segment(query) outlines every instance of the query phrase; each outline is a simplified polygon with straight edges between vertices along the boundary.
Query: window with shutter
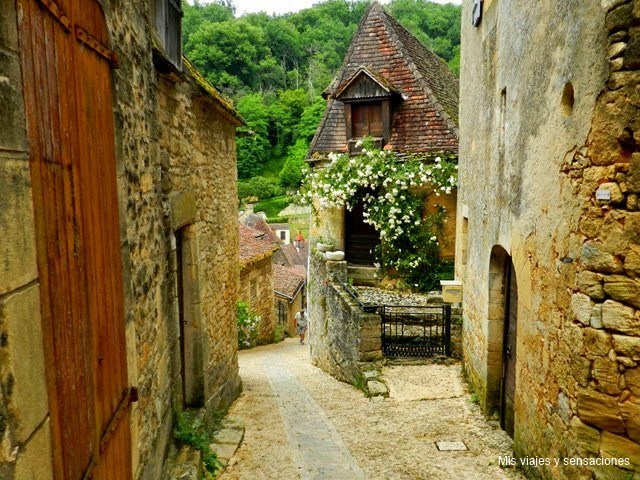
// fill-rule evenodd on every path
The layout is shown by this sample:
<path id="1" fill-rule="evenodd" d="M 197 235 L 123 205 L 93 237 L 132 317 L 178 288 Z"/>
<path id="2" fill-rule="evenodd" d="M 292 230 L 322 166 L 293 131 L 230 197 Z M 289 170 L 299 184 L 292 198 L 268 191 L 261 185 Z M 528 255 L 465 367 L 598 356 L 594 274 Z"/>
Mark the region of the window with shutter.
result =
<path id="1" fill-rule="evenodd" d="M 160 46 L 164 51 L 166 57 L 178 70 L 182 70 L 181 22 L 183 14 L 181 7 L 181 0 L 153 0 L 152 9 L 155 31 L 160 42 Z"/>

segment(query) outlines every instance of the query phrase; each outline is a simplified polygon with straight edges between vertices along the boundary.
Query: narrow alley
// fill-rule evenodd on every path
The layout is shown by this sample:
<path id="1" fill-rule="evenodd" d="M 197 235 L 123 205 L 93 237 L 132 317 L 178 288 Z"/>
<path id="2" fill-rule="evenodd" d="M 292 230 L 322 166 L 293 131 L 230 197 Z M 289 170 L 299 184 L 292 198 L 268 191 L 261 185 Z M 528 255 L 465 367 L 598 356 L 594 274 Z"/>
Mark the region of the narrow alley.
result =
<path id="1" fill-rule="evenodd" d="M 459 365 L 397 366 L 384 368 L 383 377 L 389 386 L 390 398 L 378 401 L 369 400 L 359 389 L 336 380 L 310 363 L 308 346 L 301 346 L 296 339 L 288 339 L 281 343 L 239 352 L 239 360 L 244 392 L 229 411 L 229 415 L 243 420 L 246 426 L 244 440 L 221 479 L 225 480 L 261 478 L 282 479 L 451 479 L 472 478 L 476 479 L 523 478 L 513 469 L 498 467 L 498 456 L 511 454 L 511 440 L 496 424 L 492 426 L 481 414 L 478 406 L 473 404 L 462 382 Z M 469 451 L 439 451 L 435 443 L 441 441 L 462 441 Z"/>

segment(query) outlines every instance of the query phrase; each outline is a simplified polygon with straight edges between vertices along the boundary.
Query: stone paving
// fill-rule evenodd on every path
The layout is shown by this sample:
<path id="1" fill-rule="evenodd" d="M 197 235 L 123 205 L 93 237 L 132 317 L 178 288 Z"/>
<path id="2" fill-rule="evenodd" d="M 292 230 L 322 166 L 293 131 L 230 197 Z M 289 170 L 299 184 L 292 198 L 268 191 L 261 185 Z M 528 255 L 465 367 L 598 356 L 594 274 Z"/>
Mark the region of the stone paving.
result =
<path id="1" fill-rule="evenodd" d="M 239 352 L 239 361 L 244 390 L 240 398 L 232 407 L 229 414 L 242 420 L 246 427 L 244 440 L 220 479 L 309 479 L 346 480 L 367 478 L 396 480 L 441 479 L 507 479 L 524 478 L 515 469 L 498 467 L 498 457 L 511 454 L 511 441 L 496 425 L 487 423 L 476 405 L 471 402 L 460 377 L 460 365 L 440 365 L 384 367 L 382 375 L 390 390 L 390 398 L 371 402 L 360 390 L 336 380 L 310 364 L 308 346 L 301 346 L 296 339 L 288 339 L 281 343 Z M 468 450 L 439 451 L 436 442 L 463 442 Z"/>

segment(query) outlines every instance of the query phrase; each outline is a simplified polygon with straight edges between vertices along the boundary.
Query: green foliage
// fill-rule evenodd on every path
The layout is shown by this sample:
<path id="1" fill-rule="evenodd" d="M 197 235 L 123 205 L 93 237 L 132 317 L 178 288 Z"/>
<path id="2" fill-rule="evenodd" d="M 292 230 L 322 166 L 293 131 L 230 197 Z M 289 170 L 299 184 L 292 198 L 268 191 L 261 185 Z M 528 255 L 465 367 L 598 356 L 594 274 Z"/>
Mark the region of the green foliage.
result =
<path id="1" fill-rule="evenodd" d="M 359 390 L 361 390 L 366 396 L 370 396 L 367 388 L 366 380 L 363 374 L 362 373 L 358 373 L 355 377 L 353 382 L 353 386 Z"/>
<path id="2" fill-rule="evenodd" d="M 264 13 L 252 13 L 236 18 L 232 0 L 217 0 L 206 4 L 196 0 L 192 6 L 184 1 L 183 34 L 184 53 L 216 88 L 237 101 L 236 107 L 248 124 L 245 129 L 256 134 L 237 139 L 238 178 L 246 179 L 260 175 L 271 176 L 264 169 L 274 159 L 286 158 L 280 180 L 283 186 L 291 188 L 298 184 L 302 153 L 313 137 L 326 104 L 319 94 L 327 87 L 342 64 L 346 52 L 369 1 L 365 0 L 329 0 L 295 13 L 270 16 Z M 422 42 L 445 60 L 457 75 L 460 62 L 460 6 L 439 4 L 424 0 L 391 0 L 385 8 Z"/>
<path id="3" fill-rule="evenodd" d="M 264 212 L 267 216 L 268 219 L 277 218 L 279 213 L 290 204 L 290 198 L 287 196 L 277 196 L 263 201 L 257 202 L 254 206 L 254 212 Z"/>
<path id="4" fill-rule="evenodd" d="M 288 154 L 279 176 L 279 184 L 285 188 L 296 189 L 300 186 L 302 179 L 303 171 L 306 166 L 305 159 L 309 146 L 304 140 L 299 139 L 294 146 L 290 147 Z"/>
<path id="5" fill-rule="evenodd" d="M 237 318 L 238 340 L 238 347 L 241 349 L 246 348 L 250 348 L 256 345 L 258 334 L 258 329 L 261 317 L 251 310 L 248 304 L 239 300 L 237 303 Z"/>
<path id="6" fill-rule="evenodd" d="M 257 176 L 245 181 L 238 181 L 238 199 L 243 200 L 249 198 L 256 198 L 259 200 L 267 199 L 281 195 L 284 193 L 283 189 L 277 184 L 275 180 L 269 179 L 261 176 Z"/>
<path id="7" fill-rule="evenodd" d="M 439 240 L 447 211 L 440 205 L 434 213 L 427 213 L 423 207 L 427 196 L 431 199 L 451 194 L 457 183 L 457 166 L 454 162 L 437 157 L 429 164 L 414 158 L 400 160 L 394 152 L 371 149 L 371 140 L 365 140 L 361 156 L 329 154 L 330 164 L 325 168 L 310 172 L 303 182 L 301 190 L 303 200 L 310 205 L 316 197 L 323 208 L 342 207 L 353 208 L 359 200 L 363 202 L 365 222 L 373 226 L 380 234 L 381 242 L 376 251 L 379 264 L 385 274 L 397 272 L 416 291 L 427 291 L 438 287 L 441 276 L 448 275 L 451 267 L 442 261 L 439 254 Z"/>
<path id="8" fill-rule="evenodd" d="M 277 343 L 283 341 L 286 335 L 285 328 L 286 327 L 282 324 L 277 324 L 275 328 L 275 330 L 274 341 Z"/>
<path id="9" fill-rule="evenodd" d="M 174 406 L 174 438 L 179 442 L 193 447 L 202 452 L 203 461 L 205 468 L 209 473 L 214 474 L 221 465 L 215 453 L 209 446 L 213 440 L 212 436 L 208 433 L 209 429 L 192 413 L 183 410 Z"/>

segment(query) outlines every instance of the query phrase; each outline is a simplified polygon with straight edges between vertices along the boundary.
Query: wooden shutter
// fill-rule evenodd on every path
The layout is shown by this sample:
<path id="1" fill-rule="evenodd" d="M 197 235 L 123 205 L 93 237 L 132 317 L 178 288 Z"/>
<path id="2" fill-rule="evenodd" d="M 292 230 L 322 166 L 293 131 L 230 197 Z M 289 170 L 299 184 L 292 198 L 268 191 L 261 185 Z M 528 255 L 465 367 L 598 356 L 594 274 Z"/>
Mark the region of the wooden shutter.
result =
<path id="1" fill-rule="evenodd" d="M 132 478 L 129 404 L 135 392 L 127 386 L 122 283 L 110 69 L 116 58 L 110 49 L 102 7 L 96 0 L 19 0 L 20 18 L 20 40 L 38 249 L 38 255 L 54 458 L 55 479 L 128 479 Z"/>

